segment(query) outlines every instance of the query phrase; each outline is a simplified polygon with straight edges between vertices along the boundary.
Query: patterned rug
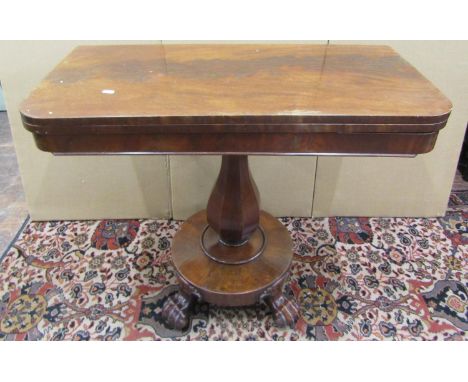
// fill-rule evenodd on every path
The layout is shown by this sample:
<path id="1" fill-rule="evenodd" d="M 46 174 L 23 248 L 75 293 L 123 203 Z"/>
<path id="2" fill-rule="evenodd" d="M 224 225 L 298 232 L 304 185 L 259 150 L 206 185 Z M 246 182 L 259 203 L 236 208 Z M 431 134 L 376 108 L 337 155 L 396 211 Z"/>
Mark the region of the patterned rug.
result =
<path id="1" fill-rule="evenodd" d="M 174 271 L 170 261 L 171 242 L 182 222 L 168 220 L 127 220 L 30 222 L 24 229 L 15 242 L 3 255 L 0 265 L 0 338 L 6 340 L 348 340 L 467 340 L 468 326 L 468 191 L 452 192 L 446 216 L 442 218 L 280 218 L 293 237 L 295 258 L 285 292 L 296 299 L 300 307 L 300 318 L 294 329 L 275 328 L 268 306 L 262 304 L 244 309 L 220 308 L 203 304 L 195 305 L 191 322 L 185 331 L 176 331 L 166 328 L 160 318 L 161 307 L 168 296 L 176 291 Z"/>

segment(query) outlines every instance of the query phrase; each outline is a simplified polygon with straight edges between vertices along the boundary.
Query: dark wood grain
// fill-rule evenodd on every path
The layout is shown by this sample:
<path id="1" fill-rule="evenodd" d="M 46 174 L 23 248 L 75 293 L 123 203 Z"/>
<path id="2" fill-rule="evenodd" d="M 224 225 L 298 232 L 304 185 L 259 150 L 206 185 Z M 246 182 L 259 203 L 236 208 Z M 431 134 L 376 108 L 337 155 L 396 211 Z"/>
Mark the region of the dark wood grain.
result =
<path id="1" fill-rule="evenodd" d="M 420 154 L 432 149 L 435 133 L 444 127 L 451 110 L 451 104 L 430 82 L 388 46 L 373 46 L 289 44 L 210 45 L 81 46 L 77 48 L 58 65 L 21 105 L 21 113 L 25 127 L 34 133 L 41 149 L 59 153 L 113 152 L 192 153 L 320 153 L 322 149 L 325 153 Z M 247 136 L 232 139 L 218 138 L 225 134 L 248 134 L 249 150 L 241 150 Z M 410 134 L 408 147 L 401 147 L 400 134 Z M 375 139 L 369 134 L 388 134 Z M 387 142 L 381 151 L 380 143 Z M 300 134 L 294 139 L 289 134 Z"/>
<path id="2" fill-rule="evenodd" d="M 424 153 L 431 151 L 435 144 L 438 132 L 430 133 L 358 133 L 352 134 L 330 133 L 288 133 L 283 134 L 229 133 L 215 134 L 133 134 L 65 135 L 46 135 L 38 134 L 34 136 L 38 149 L 59 154 L 108 154 L 117 153 L 126 154 L 130 153 L 177 154 L 241 154 L 302 155 L 335 154 L 396 155 L 412 155 Z"/>
<path id="3" fill-rule="evenodd" d="M 220 241 L 225 244 L 232 246 L 237 246 L 247 241 L 258 226 L 259 220 L 259 206 L 260 200 L 258 190 L 254 181 L 251 176 L 248 164 L 248 157 L 245 155 L 223 155 L 222 160 L 221 168 L 207 205 L 207 219 L 210 226 L 219 236 Z"/>
<path id="4" fill-rule="evenodd" d="M 392 117 L 401 122 L 405 119 L 433 122 L 445 118 L 452 105 L 435 87 L 394 51 L 387 46 L 319 45 L 302 44 L 294 45 L 261 44 L 257 45 L 195 45 L 79 46 L 57 66 L 22 105 L 21 112 L 32 124 L 35 119 L 38 124 L 72 118 L 104 121 L 119 125 L 119 119 L 150 117 L 149 124 L 154 124 L 158 119 L 163 124 L 183 123 L 198 124 L 196 117 L 207 123 L 228 123 L 224 117 L 229 116 L 233 122 L 251 122 L 250 117 L 255 116 L 260 123 L 265 116 L 267 124 L 278 117 L 280 121 L 293 123 L 316 122 L 317 117 L 335 122 L 337 116 L 375 117 L 373 123 L 388 122 L 387 118 Z M 102 90 L 113 90 L 114 94 L 103 94 Z"/>
<path id="5" fill-rule="evenodd" d="M 298 155 L 334 154 L 391 155 L 413 155 L 429 152 L 434 147 L 439 130 L 446 126 L 452 104 L 423 76 L 388 46 L 307 45 L 160 45 L 141 46 L 84 46 L 76 48 L 48 75 L 22 104 L 20 111 L 25 128 L 32 132 L 39 149 L 59 154 L 223 154 L 222 167 L 206 209 L 188 219 L 174 239 L 172 257 L 180 283 L 180 290 L 168 298 L 161 312 L 168 326 L 183 330 L 188 325 L 191 308 L 196 300 L 227 306 L 251 305 L 263 300 L 270 306 L 276 325 L 293 326 L 298 316 L 297 303 L 282 293 L 282 286 L 287 277 L 292 258 L 291 240 L 285 227 L 270 215 L 259 211 L 259 196 L 248 168 L 247 154 Z"/>
<path id="6" fill-rule="evenodd" d="M 292 242 L 287 229 L 276 219 L 262 210 L 260 217 L 260 223 L 269 237 L 269 246 L 265 250 L 262 256 L 246 264 L 238 265 L 226 265 L 212 260 L 205 255 L 199 245 L 199 239 L 202 231 L 207 224 L 206 211 L 201 211 L 188 219 L 174 239 L 172 259 L 179 276 L 185 280 L 189 280 L 191 285 L 198 291 L 202 300 L 222 306 L 236 306 L 251 305 L 257 303 L 262 295 L 269 287 L 273 293 L 279 279 L 283 281 L 287 275 L 292 259 Z"/>

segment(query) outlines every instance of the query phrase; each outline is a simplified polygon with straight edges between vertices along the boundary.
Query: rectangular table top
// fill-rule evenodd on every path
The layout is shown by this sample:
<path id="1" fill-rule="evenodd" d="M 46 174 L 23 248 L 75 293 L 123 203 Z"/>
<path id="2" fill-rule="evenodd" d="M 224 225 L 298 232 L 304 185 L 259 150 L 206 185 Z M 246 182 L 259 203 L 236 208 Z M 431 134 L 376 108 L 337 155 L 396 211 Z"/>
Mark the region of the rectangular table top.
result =
<path id="1" fill-rule="evenodd" d="M 211 149 L 206 141 L 202 146 L 185 145 L 174 147 L 175 141 L 169 145 L 161 144 L 162 137 L 177 134 L 181 143 L 189 134 L 245 134 L 242 139 L 249 142 L 249 153 L 317 153 L 321 152 L 411 154 L 428 151 L 429 146 L 398 149 L 373 147 L 370 151 L 364 148 L 322 144 L 317 146 L 317 138 L 333 138 L 340 134 L 408 134 L 407 138 L 422 134 L 433 144 L 438 131 L 445 126 L 452 104 L 441 92 L 392 49 L 384 46 L 287 44 L 210 44 L 200 45 L 156 44 L 152 45 L 78 46 L 48 75 L 22 104 L 20 111 L 26 128 L 33 132 L 40 148 L 55 152 L 198 152 L 202 153 L 241 152 L 241 147 L 220 146 L 214 141 Z M 97 146 L 97 142 L 87 146 L 83 140 L 90 136 L 104 141 L 103 134 L 112 141 L 129 134 L 135 143 Z M 136 136 L 158 139 L 158 145 L 140 144 Z M 291 145 L 293 133 L 302 137 L 302 144 Z M 271 147 L 261 142 L 276 137 L 280 140 Z M 291 143 L 283 144 L 281 138 L 288 138 Z"/>

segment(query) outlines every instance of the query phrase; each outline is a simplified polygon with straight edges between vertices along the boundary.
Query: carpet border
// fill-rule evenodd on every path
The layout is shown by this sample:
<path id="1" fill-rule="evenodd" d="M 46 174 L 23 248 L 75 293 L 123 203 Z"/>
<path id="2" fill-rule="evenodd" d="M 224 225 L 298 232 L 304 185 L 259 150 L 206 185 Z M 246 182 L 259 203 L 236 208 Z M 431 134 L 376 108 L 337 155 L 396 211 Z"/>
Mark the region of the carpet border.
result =
<path id="1" fill-rule="evenodd" d="M 29 214 L 28 214 L 17 232 L 0 256 L 0 263 L 1 263 L 9 251 L 31 220 Z"/>

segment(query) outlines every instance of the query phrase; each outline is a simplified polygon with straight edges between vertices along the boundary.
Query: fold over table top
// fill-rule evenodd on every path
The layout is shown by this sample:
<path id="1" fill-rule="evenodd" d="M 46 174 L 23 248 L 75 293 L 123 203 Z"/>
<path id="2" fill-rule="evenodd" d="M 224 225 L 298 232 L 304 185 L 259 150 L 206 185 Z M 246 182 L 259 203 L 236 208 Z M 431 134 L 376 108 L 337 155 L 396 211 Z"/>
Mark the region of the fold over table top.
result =
<path id="1" fill-rule="evenodd" d="M 48 75 L 22 104 L 20 110 L 25 127 L 33 132 L 39 148 L 56 153 L 241 153 L 264 154 L 355 154 L 412 155 L 432 150 L 439 129 L 445 126 L 451 109 L 451 102 L 415 69 L 390 48 L 383 46 L 286 44 L 212 45 L 157 45 L 78 46 Z"/>

